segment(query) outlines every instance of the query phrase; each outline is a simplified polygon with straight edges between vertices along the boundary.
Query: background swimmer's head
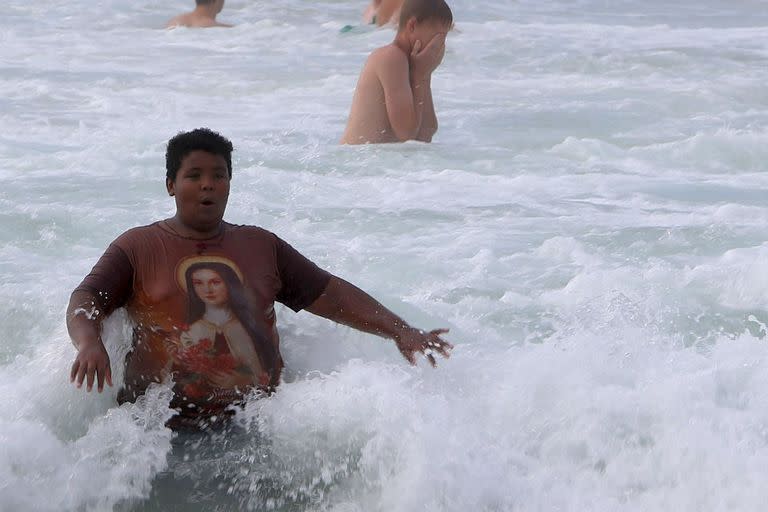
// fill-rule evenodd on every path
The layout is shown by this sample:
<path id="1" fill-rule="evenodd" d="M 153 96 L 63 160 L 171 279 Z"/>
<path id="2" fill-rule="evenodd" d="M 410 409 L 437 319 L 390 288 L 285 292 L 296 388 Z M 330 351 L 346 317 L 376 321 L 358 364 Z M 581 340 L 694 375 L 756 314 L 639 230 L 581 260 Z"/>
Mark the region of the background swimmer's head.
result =
<path id="1" fill-rule="evenodd" d="M 185 157 L 192 152 L 199 150 L 223 157 L 227 163 L 227 167 L 230 179 L 232 174 L 231 154 L 234 149 L 231 141 L 214 131 L 207 128 L 200 128 L 187 132 L 180 132 L 168 141 L 166 153 L 166 178 L 174 182 Z"/>
<path id="2" fill-rule="evenodd" d="M 224 0 L 195 0 L 197 6 L 211 6 L 215 7 L 216 13 L 220 13 L 223 8 L 224 4 Z"/>
<path id="3" fill-rule="evenodd" d="M 400 31 L 409 28 L 409 23 L 416 25 L 427 24 L 442 28 L 446 31 L 452 27 L 453 21 L 453 16 L 450 8 L 444 0 L 405 0 L 400 11 L 399 26 Z"/>

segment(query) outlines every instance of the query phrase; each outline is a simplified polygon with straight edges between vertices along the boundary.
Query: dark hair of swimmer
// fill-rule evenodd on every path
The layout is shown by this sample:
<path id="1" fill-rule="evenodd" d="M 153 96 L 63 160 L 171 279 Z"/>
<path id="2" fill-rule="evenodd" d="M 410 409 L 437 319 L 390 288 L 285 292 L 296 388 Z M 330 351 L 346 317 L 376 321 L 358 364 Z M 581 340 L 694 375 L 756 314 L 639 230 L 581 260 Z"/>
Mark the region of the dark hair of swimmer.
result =
<path id="1" fill-rule="evenodd" d="M 453 21 L 452 11 L 444 0 L 405 0 L 400 12 L 399 26 L 404 27 L 410 18 L 415 18 L 418 23 L 428 20 L 435 20 L 443 22 L 447 26 L 452 25 Z"/>
<path id="2" fill-rule="evenodd" d="M 189 266 L 185 273 L 188 299 L 187 324 L 191 324 L 202 318 L 206 310 L 206 306 L 195 290 L 192 276 L 195 271 L 205 269 L 214 271 L 221 277 L 226 286 L 228 297 L 228 307 L 247 332 L 260 359 L 262 367 L 273 376 L 278 364 L 276 351 L 272 342 L 257 326 L 251 312 L 253 308 L 249 299 L 245 288 L 237 275 L 229 265 L 219 262 L 198 262 Z"/>
<path id="3" fill-rule="evenodd" d="M 201 150 L 215 155 L 222 156 L 226 161 L 230 179 L 232 174 L 231 154 L 233 150 L 233 146 L 230 140 L 215 132 L 207 128 L 199 128 L 191 131 L 179 133 L 170 140 L 167 145 L 166 156 L 166 177 L 172 181 L 175 181 L 177 173 L 181 165 L 184 158 L 190 153 L 197 150 Z"/>
<path id="4" fill-rule="evenodd" d="M 196 7 L 207 6 L 213 6 L 217 8 L 217 13 L 223 11 L 224 4 L 224 0 L 196 0 Z"/>

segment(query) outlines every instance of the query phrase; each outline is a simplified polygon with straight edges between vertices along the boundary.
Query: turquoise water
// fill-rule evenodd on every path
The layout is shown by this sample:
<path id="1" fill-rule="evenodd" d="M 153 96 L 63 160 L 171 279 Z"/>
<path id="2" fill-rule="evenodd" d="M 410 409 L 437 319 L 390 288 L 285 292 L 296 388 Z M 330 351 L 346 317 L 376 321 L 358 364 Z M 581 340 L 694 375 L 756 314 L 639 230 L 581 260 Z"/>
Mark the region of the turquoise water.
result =
<path id="1" fill-rule="evenodd" d="M 432 145 L 338 147 L 359 69 L 371 50 L 392 40 L 393 32 L 358 26 L 363 2 L 288 0 L 279 4 L 228 0 L 220 19 L 238 25 L 230 30 L 158 30 L 169 17 L 189 7 L 185 1 L 36 2 L 10 1 L 0 22 L 0 290 L 0 510 L 179 510 L 477 511 L 758 510 L 768 497 L 763 481 L 768 465 L 768 312 L 768 174 L 768 42 L 768 14 L 762 1 L 600 2 L 454 1 L 457 31 L 448 37 L 446 58 L 432 80 L 440 128 Z M 420 327 L 450 326 L 455 355 L 437 369 L 408 367 L 391 344 L 303 314 L 279 310 L 287 379 L 273 398 L 252 403 L 230 432 L 204 439 L 174 437 L 163 425 L 169 390 L 158 387 L 138 404 L 114 407 L 114 389 L 99 397 L 79 392 L 67 383 L 74 352 L 65 333 L 63 315 L 68 296 L 111 240 L 127 228 L 170 215 L 174 209 L 164 190 L 164 144 L 174 133 L 199 126 L 216 128 L 235 142 L 234 179 L 227 220 L 270 228 L 324 267 L 364 288 Z M 126 352 L 126 319 L 119 312 L 106 325 L 113 362 Z"/>

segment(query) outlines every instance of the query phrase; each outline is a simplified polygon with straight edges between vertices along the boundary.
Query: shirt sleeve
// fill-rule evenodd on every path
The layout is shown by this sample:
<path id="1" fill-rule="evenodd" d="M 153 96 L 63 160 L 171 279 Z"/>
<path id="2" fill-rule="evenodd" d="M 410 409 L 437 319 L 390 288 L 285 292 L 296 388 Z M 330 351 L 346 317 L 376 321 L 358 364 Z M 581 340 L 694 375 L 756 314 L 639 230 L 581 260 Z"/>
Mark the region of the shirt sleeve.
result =
<path id="1" fill-rule="evenodd" d="M 289 244 L 277 236 L 277 266 L 282 286 L 276 297 L 278 301 L 297 312 L 311 305 L 324 291 L 330 279 L 331 274 L 320 268 L 300 253 Z"/>
<path id="2" fill-rule="evenodd" d="M 75 290 L 89 292 L 95 297 L 103 314 L 108 315 L 116 309 L 125 305 L 132 293 L 134 269 L 125 251 L 115 243 L 112 243 L 98 261 L 92 270 Z"/>

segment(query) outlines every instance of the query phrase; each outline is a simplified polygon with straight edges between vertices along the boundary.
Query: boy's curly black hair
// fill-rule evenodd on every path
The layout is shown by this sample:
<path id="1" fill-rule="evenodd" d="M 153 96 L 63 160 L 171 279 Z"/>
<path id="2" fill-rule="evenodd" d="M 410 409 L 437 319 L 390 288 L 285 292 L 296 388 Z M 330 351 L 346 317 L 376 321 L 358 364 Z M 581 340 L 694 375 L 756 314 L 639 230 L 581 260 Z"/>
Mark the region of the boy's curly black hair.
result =
<path id="1" fill-rule="evenodd" d="M 166 153 L 166 178 L 175 181 L 177 173 L 184 158 L 190 153 L 197 150 L 205 151 L 212 154 L 221 156 L 226 160 L 229 177 L 231 178 L 232 174 L 231 154 L 233 150 L 233 146 L 231 141 L 214 131 L 207 128 L 200 128 L 187 132 L 180 132 L 168 141 Z"/>

